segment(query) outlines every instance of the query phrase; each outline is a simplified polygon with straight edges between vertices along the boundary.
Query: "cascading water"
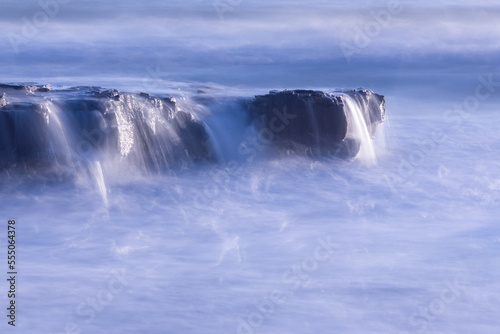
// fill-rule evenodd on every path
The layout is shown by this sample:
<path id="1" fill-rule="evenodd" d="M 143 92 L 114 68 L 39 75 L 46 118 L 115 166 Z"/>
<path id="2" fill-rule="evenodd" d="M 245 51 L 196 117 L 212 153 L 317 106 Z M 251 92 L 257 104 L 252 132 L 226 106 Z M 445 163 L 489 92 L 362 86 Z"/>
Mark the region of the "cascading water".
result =
<path id="1" fill-rule="evenodd" d="M 209 136 L 209 141 L 214 152 L 218 162 L 225 163 L 232 160 L 235 161 L 241 160 L 242 157 L 240 145 L 245 145 L 250 138 L 255 138 L 257 134 L 252 126 L 249 126 L 249 116 L 243 105 L 237 101 L 222 101 L 219 103 L 212 103 L 207 107 L 208 111 L 202 120 L 205 128 Z"/>
<path id="2" fill-rule="evenodd" d="M 60 108 L 59 108 L 50 101 L 44 101 L 42 105 L 47 111 L 46 119 L 47 121 L 47 127 L 49 134 L 49 150 L 52 154 L 53 158 L 56 162 L 54 166 L 59 169 L 58 176 L 63 174 L 62 166 L 69 162 L 73 162 L 73 156 L 68 139 L 66 131 L 68 130 L 64 125 L 64 121 L 60 118 L 62 117 Z"/>
<path id="3" fill-rule="evenodd" d="M 100 161 L 94 161 L 90 163 L 90 167 L 89 171 L 94 179 L 98 191 L 101 197 L 106 208 L 109 206 L 107 193 L 107 189 L 102 168 Z"/>
<path id="4" fill-rule="evenodd" d="M 349 94 L 344 94 L 342 97 L 346 107 L 346 112 L 350 121 L 348 124 L 348 132 L 347 136 L 360 141 L 360 149 L 358 155 L 355 157 L 369 164 L 376 164 L 377 159 L 372 136 L 371 136 L 368 125 L 370 120 L 365 118 L 368 113 L 362 111 L 363 105 L 354 99 Z"/>

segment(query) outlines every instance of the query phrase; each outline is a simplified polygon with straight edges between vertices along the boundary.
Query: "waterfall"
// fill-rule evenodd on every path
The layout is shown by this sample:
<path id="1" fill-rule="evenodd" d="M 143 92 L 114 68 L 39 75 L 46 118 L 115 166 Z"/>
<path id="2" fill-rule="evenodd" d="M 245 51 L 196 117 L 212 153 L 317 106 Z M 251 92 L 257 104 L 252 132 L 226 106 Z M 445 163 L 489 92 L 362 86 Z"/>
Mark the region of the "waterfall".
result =
<path id="1" fill-rule="evenodd" d="M 90 167 L 89 171 L 95 182 L 98 191 L 103 201 L 103 204 L 107 207 L 109 206 L 108 201 L 107 193 L 107 189 L 100 161 L 94 161 L 90 163 Z"/>
<path id="2" fill-rule="evenodd" d="M 356 158 L 369 164 L 376 164 L 377 160 L 372 137 L 368 125 L 371 121 L 367 118 L 370 112 L 363 112 L 363 108 L 362 101 L 358 101 L 345 93 L 343 96 L 343 101 L 346 107 L 346 112 L 350 121 L 348 124 L 348 132 L 347 136 L 359 140 L 361 144 L 359 152 Z"/>
<path id="3" fill-rule="evenodd" d="M 46 108 L 47 112 L 46 116 L 47 128 L 49 134 L 48 137 L 48 150 L 55 161 L 54 167 L 58 170 L 58 175 L 62 175 L 64 166 L 68 164 L 72 165 L 74 163 L 74 159 L 68 138 L 67 131 L 69 130 L 65 126 L 61 109 L 55 105 L 52 101 L 46 101 L 41 105 Z"/>

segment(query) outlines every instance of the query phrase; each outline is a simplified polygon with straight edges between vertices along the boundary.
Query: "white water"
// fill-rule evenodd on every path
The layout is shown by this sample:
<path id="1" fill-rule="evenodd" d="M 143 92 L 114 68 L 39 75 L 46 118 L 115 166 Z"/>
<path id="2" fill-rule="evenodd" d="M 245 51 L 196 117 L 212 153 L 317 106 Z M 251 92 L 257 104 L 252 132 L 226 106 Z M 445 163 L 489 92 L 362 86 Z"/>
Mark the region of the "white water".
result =
<path id="1" fill-rule="evenodd" d="M 60 118 L 61 110 L 50 101 L 46 101 L 44 105 L 47 109 L 48 113 L 47 124 L 49 131 L 50 144 L 52 147 L 52 151 L 54 154 L 54 159 L 59 160 L 60 158 L 58 152 L 64 157 L 70 158 L 68 162 L 72 162 L 72 152 L 66 135 L 64 126 Z M 64 171 L 60 169 L 58 173 L 63 174 Z M 64 161 L 58 161 L 61 165 L 65 163 Z"/>
<path id="2" fill-rule="evenodd" d="M 104 205 L 107 209 L 109 207 L 107 191 L 107 189 L 101 165 L 102 164 L 98 161 L 94 161 L 90 162 L 90 168 L 89 170 L 91 174 L 95 181 L 97 190 L 101 197 Z"/>
<path id="3" fill-rule="evenodd" d="M 343 101 L 347 107 L 346 113 L 348 112 L 352 121 L 348 126 L 348 133 L 356 139 L 360 140 L 361 143 L 360 150 L 356 158 L 373 166 L 377 162 L 376 153 L 373 142 L 373 139 L 370 135 L 367 124 L 370 122 L 364 118 L 366 113 L 362 113 L 361 107 L 356 100 L 345 94 L 343 96 Z"/>

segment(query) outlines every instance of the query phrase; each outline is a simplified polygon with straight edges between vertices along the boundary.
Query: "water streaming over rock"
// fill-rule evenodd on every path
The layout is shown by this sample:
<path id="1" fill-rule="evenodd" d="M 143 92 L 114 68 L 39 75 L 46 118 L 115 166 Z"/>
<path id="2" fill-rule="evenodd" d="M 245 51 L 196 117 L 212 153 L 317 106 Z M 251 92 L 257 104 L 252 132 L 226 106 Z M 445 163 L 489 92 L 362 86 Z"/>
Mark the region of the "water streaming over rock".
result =
<path id="1" fill-rule="evenodd" d="M 50 86 L 23 86 L 3 85 L 1 91 L 4 104 L 0 109 L 0 165 L 3 171 L 21 171 L 41 175 L 54 174 L 59 178 L 88 176 L 106 202 L 106 178 L 125 178 L 135 175 L 145 175 L 186 168 L 193 164 L 224 163 L 231 161 L 252 161 L 257 157 L 273 152 L 334 156 L 351 159 L 357 156 L 371 163 L 376 163 L 373 139 L 377 125 L 384 120 L 384 98 L 367 90 L 355 90 L 347 92 L 327 93 L 315 91 L 272 91 L 269 95 L 243 98 L 203 99 L 196 97 L 158 97 L 143 93 L 122 93 L 114 89 L 108 90 L 97 87 L 76 87 L 51 91 Z"/>
<path id="2" fill-rule="evenodd" d="M 373 140 L 374 139 L 370 132 L 370 123 L 366 112 L 363 112 L 363 107 L 367 107 L 366 103 L 356 101 L 354 98 L 347 94 L 343 95 L 343 100 L 345 104 L 349 121 L 348 122 L 348 127 L 347 138 L 350 138 L 359 141 L 360 145 L 359 152 L 356 157 L 365 162 L 371 164 L 375 164 L 377 160 Z"/>

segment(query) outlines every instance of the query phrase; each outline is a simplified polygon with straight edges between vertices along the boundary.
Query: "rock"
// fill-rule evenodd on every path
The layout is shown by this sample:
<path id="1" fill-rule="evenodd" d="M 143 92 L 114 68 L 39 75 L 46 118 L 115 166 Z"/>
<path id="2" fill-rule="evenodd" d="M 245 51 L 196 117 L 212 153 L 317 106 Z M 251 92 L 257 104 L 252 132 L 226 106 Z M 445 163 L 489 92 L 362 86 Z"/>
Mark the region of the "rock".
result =
<path id="1" fill-rule="evenodd" d="M 360 149 L 361 142 L 359 140 L 351 138 L 345 138 L 338 146 L 337 151 L 336 149 L 335 155 L 343 159 L 350 159 L 356 156 Z"/>
<path id="2" fill-rule="evenodd" d="M 347 92 L 341 92 L 337 95 L 314 90 L 271 91 L 266 95 L 256 96 L 249 106 L 259 132 L 272 132 L 276 145 L 289 149 L 302 150 L 315 154 L 328 155 L 334 154 L 344 158 L 352 158 L 358 153 L 361 144 L 360 139 L 353 136 L 348 136 L 348 130 L 351 129 L 349 135 L 355 132 L 353 129 L 352 110 L 348 110 L 345 99 L 349 96 L 355 105 L 360 105 L 361 112 L 367 124 L 370 134 L 374 136 L 377 125 L 385 120 L 384 97 L 367 90 L 360 89 Z"/>
<path id="3" fill-rule="evenodd" d="M 27 103 L 11 103 L 0 108 L 0 166 L 4 167 L 15 164 L 30 164 L 34 162 L 38 165 L 45 163 L 50 163 L 49 141 L 48 126 L 48 110 L 37 104 Z"/>
<path id="4" fill-rule="evenodd" d="M 26 89 L 26 87 L 22 85 L 8 84 L 0 84 L 0 91 L 9 90 L 21 90 Z"/>
<path id="5" fill-rule="evenodd" d="M 189 113 L 182 111 L 176 111 L 174 119 L 175 125 L 182 142 L 182 147 L 185 151 L 186 157 L 193 161 L 198 162 L 208 161 L 212 159 L 208 145 L 209 136 L 203 124 L 199 122 Z"/>
<path id="6" fill-rule="evenodd" d="M 12 85 L 0 85 L 0 170 L 22 166 L 35 169 L 42 165 L 47 166 L 56 166 L 55 170 L 61 170 L 60 165 L 73 158 L 83 162 L 88 160 L 105 158 L 109 161 L 126 163 L 146 172 L 154 172 L 212 160 L 208 134 L 203 123 L 195 118 L 191 112 L 178 110 L 174 98 L 160 98 L 147 94 L 121 93 L 115 89 L 106 90 L 98 87 L 79 87 L 49 92 L 50 86 L 30 86 Z M 16 100 L 26 101 L 7 104 L 4 91 Z M 35 96 L 25 97 L 35 91 L 39 92 Z"/>
<path id="7" fill-rule="evenodd" d="M 239 152 L 238 131 L 253 133 L 255 126 L 258 131 L 258 149 L 263 148 L 264 140 L 279 152 L 290 155 L 292 150 L 300 154 L 333 155 L 348 159 L 356 156 L 365 141 L 374 136 L 377 126 L 385 120 L 384 97 L 367 90 L 344 91 L 334 94 L 311 90 L 275 91 L 250 99 L 238 98 L 234 108 L 228 108 L 220 116 L 220 131 L 227 131 L 232 135 L 210 138 L 208 128 L 203 121 L 210 111 L 215 113 L 222 100 L 217 96 L 208 101 L 209 94 L 202 94 L 209 103 L 204 104 L 195 99 L 176 102 L 174 98 L 153 96 L 146 93 L 121 93 L 117 90 L 83 86 L 51 91 L 49 85 L 0 85 L 0 169 L 37 166 L 52 168 L 55 172 L 72 167 L 75 160 L 82 165 L 94 159 L 100 159 L 110 165 L 117 164 L 147 173 L 188 166 L 193 163 L 215 161 L 222 143 L 231 152 L 231 144 Z M 364 124 L 362 133 L 357 128 L 362 117 Z M 225 115 L 235 110 L 245 115 Z M 240 106 L 249 106 L 248 110 Z"/>
<path id="8" fill-rule="evenodd" d="M 317 153 L 330 153 L 336 150 L 345 137 L 347 130 L 347 121 L 342 102 L 340 97 L 318 91 L 305 90 L 281 91 L 271 91 L 268 95 L 257 96 L 251 105 L 251 110 L 257 120 L 257 127 L 266 128 L 273 132 L 278 145 L 290 147 L 299 144 L 312 149 Z"/>

